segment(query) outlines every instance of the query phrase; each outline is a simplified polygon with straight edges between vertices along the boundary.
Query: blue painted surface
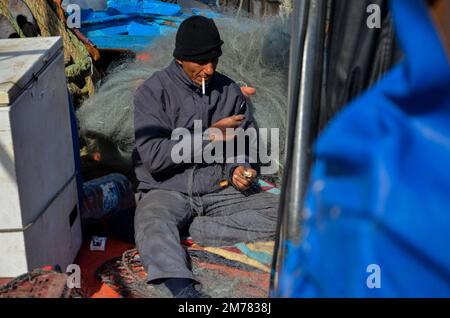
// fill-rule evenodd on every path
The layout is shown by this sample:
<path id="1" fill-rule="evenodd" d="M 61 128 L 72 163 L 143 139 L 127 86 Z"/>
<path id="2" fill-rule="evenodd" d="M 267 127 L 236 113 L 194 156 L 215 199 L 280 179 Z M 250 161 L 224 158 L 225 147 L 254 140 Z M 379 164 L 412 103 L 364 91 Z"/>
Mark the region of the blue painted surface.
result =
<path id="1" fill-rule="evenodd" d="M 120 35 L 112 36 L 94 35 L 89 38 L 96 46 L 100 48 L 117 49 L 128 49 L 137 52 L 141 52 L 145 51 L 150 43 L 158 37 L 152 36 L 140 36 Z"/>
<path id="2" fill-rule="evenodd" d="M 103 10 L 95 11 L 91 9 L 82 10 L 81 14 L 82 22 L 81 32 L 89 38 L 98 48 L 105 49 L 128 49 L 136 52 L 145 51 L 152 42 L 159 37 L 167 36 L 175 32 L 182 21 L 190 16 L 200 14 L 214 19 L 222 18 L 223 16 L 210 10 L 199 10 L 195 8 L 191 8 L 189 13 L 182 13 L 180 5 L 165 3 L 154 0 L 109 0 L 107 9 Z"/>
<path id="3" fill-rule="evenodd" d="M 124 25 L 105 27 L 104 27 L 100 29 L 95 29 L 95 28 L 91 30 L 86 29 L 85 28 L 84 33 L 87 37 L 98 36 L 106 36 L 123 35 L 127 35 L 128 33 L 128 24 L 124 24 Z"/>
<path id="4" fill-rule="evenodd" d="M 109 8 L 113 8 L 123 13 L 128 14 L 133 13 L 148 14 L 158 15 L 171 16 L 181 15 L 182 11 L 180 6 L 176 4 L 168 3 L 164 3 L 159 1 L 151 0 L 108 0 L 107 4 Z"/>
<path id="5" fill-rule="evenodd" d="M 154 24 L 151 25 L 138 23 L 133 21 L 128 26 L 128 34 L 132 36 L 151 36 L 155 37 L 160 35 L 160 28 L 158 25 Z"/>

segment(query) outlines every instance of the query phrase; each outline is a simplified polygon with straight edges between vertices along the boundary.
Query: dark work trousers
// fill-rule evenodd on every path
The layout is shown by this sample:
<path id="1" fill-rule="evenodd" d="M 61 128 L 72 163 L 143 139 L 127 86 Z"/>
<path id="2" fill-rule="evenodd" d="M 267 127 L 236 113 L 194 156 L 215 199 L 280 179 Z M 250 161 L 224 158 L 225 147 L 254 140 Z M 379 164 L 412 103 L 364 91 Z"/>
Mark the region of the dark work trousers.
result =
<path id="1" fill-rule="evenodd" d="M 278 196 L 264 192 L 259 192 L 246 196 L 231 186 L 216 193 L 192 197 L 178 192 L 156 189 L 141 195 L 137 205 L 135 220 L 135 239 L 141 260 L 148 273 L 148 282 L 154 282 L 166 278 L 187 278 L 196 280 L 192 273 L 186 252 L 180 242 L 180 231 L 187 228 L 195 243 L 206 246 L 229 246 L 241 242 L 269 241 L 275 239 L 276 232 L 278 205 Z"/>

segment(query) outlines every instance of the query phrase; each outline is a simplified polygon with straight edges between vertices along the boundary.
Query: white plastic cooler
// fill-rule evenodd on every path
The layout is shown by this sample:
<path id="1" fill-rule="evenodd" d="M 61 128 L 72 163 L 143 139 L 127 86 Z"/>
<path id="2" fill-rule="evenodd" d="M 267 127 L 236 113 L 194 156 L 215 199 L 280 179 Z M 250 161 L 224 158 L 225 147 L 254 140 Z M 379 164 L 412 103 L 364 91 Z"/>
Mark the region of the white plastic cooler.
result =
<path id="1" fill-rule="evenodd" d="M 64 69 L 63 47 L 61 37 L 46 38 L 8 39 L 0 40 L 0 277 L 14 277 L 33 269 L 48 265 L 60 265 L 63 270 L 72 263 L 81 245 L 81 230 L 77 199 L 76 178 L 66 79 Z"/>

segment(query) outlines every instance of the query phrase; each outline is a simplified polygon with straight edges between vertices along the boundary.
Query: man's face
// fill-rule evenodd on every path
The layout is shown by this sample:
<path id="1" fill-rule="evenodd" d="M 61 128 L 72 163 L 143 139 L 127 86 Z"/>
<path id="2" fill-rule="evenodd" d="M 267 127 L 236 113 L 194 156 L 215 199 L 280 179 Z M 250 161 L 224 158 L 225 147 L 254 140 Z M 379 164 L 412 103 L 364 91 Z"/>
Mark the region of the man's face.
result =
<path id="1" fill-rule="evenodd" d="M 210 81 L 214 74 L 217 67 L 218 62 L 218 58 L 206 60 L 189 61 L 177 60 L 178 64 L 182 65 L 183 69 L 188 76 L 192 81 L 198 85 L 202 85 L 202 80 L 203 78 L 207 84 Z"/>

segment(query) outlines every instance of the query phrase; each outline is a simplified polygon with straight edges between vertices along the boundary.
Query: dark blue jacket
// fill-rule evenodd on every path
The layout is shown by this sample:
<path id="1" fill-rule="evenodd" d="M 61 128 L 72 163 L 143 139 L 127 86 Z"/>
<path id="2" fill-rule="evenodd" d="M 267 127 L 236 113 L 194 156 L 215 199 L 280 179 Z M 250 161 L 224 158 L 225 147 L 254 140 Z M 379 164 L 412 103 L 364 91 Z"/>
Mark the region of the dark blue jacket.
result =
<path id="1" fill-rule="evenodd" d="M 138 88 L 134 96 L 134 118 L 136 147 L 134 153 L 135 172 L 139 183 L 138 190 L 145 191 L 156 188 L 176 191 L 184 193 L 204 194 L 214 192 L 220 189 L 219 182 L 224 179 L 230 180 L 230 176 L 232 169 L 241 164 L 195 164 L 191 163 L 177 164 L 173 162 L 171 155 L 172 148 L 179 142 L 171 139 L 173 129 L 182 127 L 194 131 L 194 120 L 202 120 L 203 131 L 221 119 L 237 114 L 239 108 L 245 99 L 240 90 L 239 86 L 227 77 L 217 72 L 207 85 L 206 94 L 203 95 L 200 87 L 191 81 L 180 65 L 173 61 L 168 67 L 155 73 Z M 247 106 L 246 118 L 242 126 L 244 129 L 254 126 L 253 119 Z M 209 142 L 205 141 L 200 144 L 201 149 L 194 149 L 190 156 L 198 155 Z"/>

